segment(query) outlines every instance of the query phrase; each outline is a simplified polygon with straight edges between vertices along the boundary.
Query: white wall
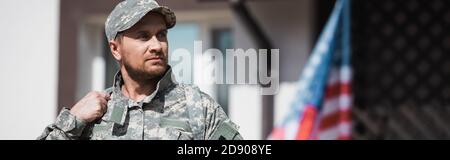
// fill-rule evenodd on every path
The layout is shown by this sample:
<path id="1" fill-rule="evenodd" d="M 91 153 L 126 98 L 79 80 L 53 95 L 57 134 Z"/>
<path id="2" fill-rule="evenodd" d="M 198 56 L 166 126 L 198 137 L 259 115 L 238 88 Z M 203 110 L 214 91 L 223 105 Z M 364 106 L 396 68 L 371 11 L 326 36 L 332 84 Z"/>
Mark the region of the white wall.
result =
<path id="1" fill-rule="evenodd" d="M 59 13 L 59 0 L 16 0 L 10 1 L 2 0 L 0 3 L 1 36 L 0 41 L 0 72 L 2 75 L 0 79 L 0 139 L 34 139 L 38 137 L 46 126 L 54 121 L 56 115 L 57 91 L 57 76 Z"/>
<path id="2" fill-rule="evenodd" d="M 262 125 L 261 127 L 262 117 L 261 113 L 262 111 L 262 102 L 261 97 L 259 94 L 259 88 L 255 85 L 230 85 L 229 106 L 229 116 L 233 122 L 237 124 L 240 127 L 239 130 L 240 133 L 245 140 L 256 140 L 263 139 L 261 133 Z"/>

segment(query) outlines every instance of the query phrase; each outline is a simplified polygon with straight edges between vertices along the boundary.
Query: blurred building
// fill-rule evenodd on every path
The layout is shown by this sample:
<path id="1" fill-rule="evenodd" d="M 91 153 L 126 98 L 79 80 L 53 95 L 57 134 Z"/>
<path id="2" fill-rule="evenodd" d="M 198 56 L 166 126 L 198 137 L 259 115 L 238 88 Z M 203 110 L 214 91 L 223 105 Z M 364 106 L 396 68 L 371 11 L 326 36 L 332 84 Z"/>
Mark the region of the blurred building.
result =
<path id="1" fill-rule="evenodd" d="M 52 123 L 58 112 L 62 107 L 70 107 L 90 90 L 101 90 L 110 86 L 117 67 L 109 52 L 104 33 L 104 23 L 108 14 L 119 1 L 103 0 L 90 1 L 86 0 L 72 1 L 66 0 L 28 1 L 2 1 L 2 19 L 10 22 L 6 29 L 8 39 L 2 39 L 2 48 L 7 49 L 7 54 L 2 54 L 2 73 L 9 73 L 10 79 L 3 79 L 2 87 L 7 87 L 2 95 L 2 100 L 7 102 L 1 107 L 2 120 L 1 125 L 2 131 L 0 138 L 5 139 L 32 139 L 39 135 L 46 125 Z M 282 83 L 281 90 L 288 90 L 293 85 L 285 82 L 295 82 L 313 44 L 314 27 L 314 0 L 284 0 L 280 1 L 264 0 L 253 0 L 246 2 L 245 6 L 274 46 L 280 49 L 280 79 Z M 260 49 L 248 29 L 239 19 L 240 15 L 236 13 L 230 1 L 172 0 L 165 0 L 158 3 L 168 6 L 176 12 L 178 25 L 169 32 L 170 52 L 178 48 L 185 48 L 192 51 L 194 44 L 193 40 L 203 40 L 203 49 L 216 48 L 223 50 L 229 48 Z M 213 96 L 225 109 L 233 120 L 240 125 L 243 136 L 249 139 L 264 139 L 263 134 L 262 99 L 256 85 L 200 85 L 201 89 Z M 289 92 L 279 94 L 284 95 L 273 98 L 277 103 L 288 106 Z M 265 136 L 270 130 L 270 123 L 265 129 Z M 194 79 L 197 74 L 193 71 Z M 273 123 L 270 118 L 268 122 Z"/>
<path id="2" fill-rule="evenodd" d="M 58 95 L 58 107 L 70 106 L 91 90 L 100 90 L 111 85 L 113 75 L 116 71 L 116 65 L 109 52 L 104 34 L 103 25 L 106 18 L 112 9 L 119 1 L 108 1 L 61 1 L 59 55 L 59 78 L 58 93 L 63 93 Z M 213 1 L 191 0 L 184 1 L 172 0 L 165 0 L 158 3 L 168 6 L 175 11 L 177 18 L 177 26 L 169 31 L 169 53 L 179 48 L 186 48 L 193 54 L 194 40 L 202 40 L 203 51 L 210 48 L 218 48 L 225 54 L 225 49 L 236 48 L 248 49 L 253 48 L 259 49 L 258 42 L 251 33 L 254 29 L 249 27 L 243 22 L 239 7 L 229 1 Z M 258 26 L 275 48 L 280 48 L 280 78 L 283 88 L 291 88 L 292 84 L 283 82 L 295 82 L 313 44 L 314 27 L 314 1 L 308 0 L 286 0 L 280 1 L 260 0 L 246 2 L 245 7 L 249 12 L 252 19 L 256 21 Z M 203 91 L 208 93 L 222 105 L 234 121 L 240 125 L 243 136 L 249 139 L 264 139 L 270 130 L 270 126 L 265 128 L 265 135 L 263 131 L 263 105 L 264 101 L 256 85 L 208 85 L 198 84 Z M 286 96 L 272 97 L 277 103 L 288 106 L 289 91 Z M 196 70 L 192 71 L 193 79 L 200 77 L 201 71 Z M 274 120 L 269 120 L 270 125 L 272 124 Z"/>

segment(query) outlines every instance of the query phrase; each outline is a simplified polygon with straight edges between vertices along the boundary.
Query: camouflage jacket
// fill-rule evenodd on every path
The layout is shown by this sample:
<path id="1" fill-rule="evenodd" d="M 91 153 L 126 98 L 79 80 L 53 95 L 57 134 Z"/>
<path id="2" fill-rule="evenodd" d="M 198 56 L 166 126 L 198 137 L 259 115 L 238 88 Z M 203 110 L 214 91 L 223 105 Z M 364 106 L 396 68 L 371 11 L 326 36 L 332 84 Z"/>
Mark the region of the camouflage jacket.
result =
<path id="1" fill-rule="evenodd" d="M 173 77 L 171 70 L 170 68 L 158 83 L 155 92 L 145 98 L 140 102 L 136 102 L 124 96 L 121 91 L 122 80 L 120 72 L 116 74 L 114 86 L 105 91 L 111 94 L 111 99 L 107 104 L 108 109 L 101 119 L 90 123 L 86 123 L 71 114 L 67 108 L 63 109 L 58 116 L 55 123 L 47 126 L 43 134 L 37 139 L 44 140 L 75 140 L 79 139 L 102 140 L 118 139 L 129 140 L 181 140 L 228 139 L 233 140 L 242 138 L 237 130 L 238 128 L 227 116 L 221 107 L 210 96 L 200 91 L 196 86 L 182 84 L 178 84 Z"/>

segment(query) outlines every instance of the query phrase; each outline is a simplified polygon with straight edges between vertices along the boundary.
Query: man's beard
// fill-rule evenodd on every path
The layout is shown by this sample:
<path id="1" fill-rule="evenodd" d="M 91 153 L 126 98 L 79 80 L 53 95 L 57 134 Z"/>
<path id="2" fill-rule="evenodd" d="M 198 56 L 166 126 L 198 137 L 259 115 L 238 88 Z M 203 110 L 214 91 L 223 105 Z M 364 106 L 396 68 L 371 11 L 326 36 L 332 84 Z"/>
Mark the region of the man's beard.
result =
<path id="1" fill-rule="evenodd" d="M 134 68 L 125 58 L 124 60 L 124 66 L 127 72 L 130 77 L 131 78 L 137 81 L 145 81 L 158 79 L 161 78 L 166 72 L 168 67 L 166 64 L 165 66 L 163 70 L 163 71 L 150 72 L 145 70 L 144 68 Z"/>

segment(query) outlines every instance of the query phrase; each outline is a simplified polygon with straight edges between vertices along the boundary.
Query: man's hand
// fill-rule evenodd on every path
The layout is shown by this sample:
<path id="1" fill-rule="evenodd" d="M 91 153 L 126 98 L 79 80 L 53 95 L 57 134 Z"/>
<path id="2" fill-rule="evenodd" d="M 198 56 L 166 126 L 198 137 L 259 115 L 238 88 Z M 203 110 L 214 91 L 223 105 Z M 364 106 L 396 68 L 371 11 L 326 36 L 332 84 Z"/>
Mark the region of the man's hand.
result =
<path id="1" fill-rule="evenodd" d="M 91 122 L 102 117 L 105 112 L 106 112 L 107 108 L 107 103 L 110 99 L 110 97 L 108 94 L 100 92 L 91 91 L 90 93 L 89 93 L 74 105 L 70 111 L 70 113 L 74 115 L 80 119 L 85 121 L 86 122 Z"/>

